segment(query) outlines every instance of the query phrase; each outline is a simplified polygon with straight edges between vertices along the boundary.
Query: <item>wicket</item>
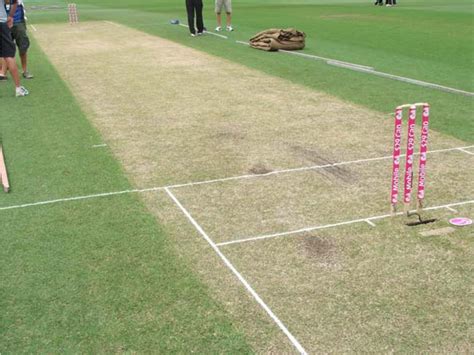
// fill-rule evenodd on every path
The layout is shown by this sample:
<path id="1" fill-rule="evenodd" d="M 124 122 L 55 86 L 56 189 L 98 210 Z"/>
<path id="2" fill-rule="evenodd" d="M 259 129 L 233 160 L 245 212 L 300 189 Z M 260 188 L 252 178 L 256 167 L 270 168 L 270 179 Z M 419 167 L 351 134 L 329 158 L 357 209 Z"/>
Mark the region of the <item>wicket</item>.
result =
<path id="1" fill-rule="evenodd" d="M 69 23 L 71 24 L 75 24 L 79 22 L 77 10 L 77 7 L 75 3 L 71 3 L 69 4 L 68 5 Z"/>
<path id="2" fill-rule="evenodd" d="M 417 211 L 420 212 L 423 207 L 423 201 L 425 194 L 426 167 L 430 106 L 426 103 L 417 103 L 398 106 L 395 111 L 395 120 L 392 175 L 391 204 L 391 213 L 395 214 L 398 200 L 399 184 L 400 165 L 402 133 L 403 109 L 408 107 L 408 126 L 407 143 L 406 158 L 404 180 L 404 200 L 405 212 L 408 213 L 410 208 L 411 197 L 413 186 L 413 168 L 415 144 L 415 124 L 417 107 L 422 107 L 422 121 L 420 147 L 420 152 L 417 199 Z"/>

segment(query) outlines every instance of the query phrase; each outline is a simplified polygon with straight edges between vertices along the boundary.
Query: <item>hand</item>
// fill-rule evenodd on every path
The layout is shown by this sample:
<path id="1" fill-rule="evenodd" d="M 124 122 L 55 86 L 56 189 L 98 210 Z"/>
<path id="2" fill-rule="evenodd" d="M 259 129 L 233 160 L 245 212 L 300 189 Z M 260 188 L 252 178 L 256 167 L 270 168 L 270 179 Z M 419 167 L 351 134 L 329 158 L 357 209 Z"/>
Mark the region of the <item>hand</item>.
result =
<path id="1" fill-rule="evenodd" d="M 8 28 L 12 28 L 13 24 L 13 19 L 12 17 L 8 17 L 7 20 L 7 26 Z"/>

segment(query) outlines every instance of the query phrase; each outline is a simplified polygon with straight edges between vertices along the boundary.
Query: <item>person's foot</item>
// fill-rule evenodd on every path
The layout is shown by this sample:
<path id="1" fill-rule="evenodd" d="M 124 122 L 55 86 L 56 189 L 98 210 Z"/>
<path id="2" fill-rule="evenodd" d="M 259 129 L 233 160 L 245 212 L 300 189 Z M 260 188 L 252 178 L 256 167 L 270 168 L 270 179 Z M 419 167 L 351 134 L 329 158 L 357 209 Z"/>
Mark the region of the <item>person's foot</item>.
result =
<path id="1" fill-rule="evenodd" d="M 190 33 L 191 37 L 195 37 L 197 35 L 194 33 Z"/>
<path id="2" fill-rule="evenodd" d="M 216 32 L 218 32 L 222 31 L 222 27 L 221 26 L 217 26 L 215 29 Z"/>
<path id="3" fill-rule="evenodd" d="M 197 32 L 197 36 L 202 36 L 204 33 L 205 32 Z"/>
<path id="4" fill-rule="evenodd" d="M 6 82 L 8 80 L 7 76 L 1 75 L 0 76 L 0 82 Z"/>
<path id="5" fill-rule="evenodd" d="M 23 97 L 28 95 L 29 93 L 27 89 L 25 87 L 21 86 L 16 88 L 16 97 Z"/>
<path id="6" fill-rule="evenodd" d="M 233 31 L 233 27 L 230 25 L 229 24 L 226 28 L 227 31 Z"/>
<path id="7" fill-rule="evenodd" d="M 22 75 L 24 79 L 32 79 L 35 77 L 27 71 L 24 71 Z"/>

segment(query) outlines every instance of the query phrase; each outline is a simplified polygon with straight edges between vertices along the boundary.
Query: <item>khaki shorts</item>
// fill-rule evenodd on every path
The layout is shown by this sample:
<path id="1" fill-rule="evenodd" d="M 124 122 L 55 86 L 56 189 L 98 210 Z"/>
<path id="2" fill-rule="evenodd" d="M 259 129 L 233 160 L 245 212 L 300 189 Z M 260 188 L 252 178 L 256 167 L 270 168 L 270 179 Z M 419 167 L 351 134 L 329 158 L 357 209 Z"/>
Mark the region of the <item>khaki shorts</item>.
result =
<path id="1" fill-rule="evenodd" d="M 222 10 L 223 6 L 225 8 L 225 12 L 227 13 L 231 13 L 232 11 L 231 0 L 215 0 L 215 12 L 218 14 L 220 14 Z"/>
<path id="2" fill-rule="evenodd" d="M 30 46 L 30 42 L 28 37 L 27 34 L 26 24 L 24 23 L 16 23 L 11 29 L 12 36 L 17 46 L 20 53 L 21 54 L 25 54 Z"/>

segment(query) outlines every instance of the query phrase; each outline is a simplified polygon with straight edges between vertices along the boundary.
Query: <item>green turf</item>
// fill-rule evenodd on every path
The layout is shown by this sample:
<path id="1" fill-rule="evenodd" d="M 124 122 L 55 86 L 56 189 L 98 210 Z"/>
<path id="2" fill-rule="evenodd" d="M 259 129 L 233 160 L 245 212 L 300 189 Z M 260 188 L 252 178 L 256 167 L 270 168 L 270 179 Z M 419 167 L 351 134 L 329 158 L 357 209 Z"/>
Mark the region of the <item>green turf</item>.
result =
<path id="1" fill-rule="evenodd" d="M 267 28 L 293 26 L 307 33 L 307 45 L 305 53 L 371 66 L 380 71 L 468 91 L 474 93 L 474 75 L 472 71 L 474 44 L 473 8 L 471 0 L 440 1 L 419 0 L 414 2 L 402 1 L 396 8 L 374 7 L 370 1 L 360 0 L 329 1 L 325 0 L 281 1 L 248 0 L 234 3 L 234 23 L 236 30 L 227 41 L 213 36 L 202 38 L 190 38 L 184 27 L 168 25 L 171 18 L 178 18 L 185 22 L 184 3 L 168 0 L 157 2 L 138 0 L 133 2 L 104 0 L 96 1 L 82 0 L 78 1 L 81 20 L 102 19 L 117 21 L 150 33 L 158 35 L 243 64 L 263 71 L 383 112 L 391 112 L 397 104 L 426 101 L 433 105 L 432 128 L 469 142 L 474 142 L 473 98 L 453 94 L 333 67 L 321 62 L 285 55 L 260 52 L 235 43 L 234 40 L 246 40 L 257 32 Z M 34 21 L 65 21 L 65 10 L 31 11 L 30 18 Z M 205 23 L 211 30 L 215 24 L 212 2 L 205 2 Z"/>
<path id="2" fill-rule="evenodd" d="M 223 308 L 210 297 L 207 289 L 190 270 L 186 262 L 176 256 L 175 248 L 135 194 L 128 195 L 19 209 L 0 210 L 0 352 L 5 353 L 115 353 L 123 352 L 160 353 L 217 353 L 225 349 L 231 352 L 251 352 L 242 335 L 236 330 Z M 0 195 L 0 207 L 50 199 L 131 188 L 118 163 L 108 149 L 91 147 L 102 142 L 97 132 L 92 128 L 68 89 L 37 47 L 31 49 L 31 64 L 37 78 L 26 83 L 32 95 L 27 98 L 15 98 L 11 81 L 0 86 L 1 110 L 0 128 L 13 192 Z"/>

